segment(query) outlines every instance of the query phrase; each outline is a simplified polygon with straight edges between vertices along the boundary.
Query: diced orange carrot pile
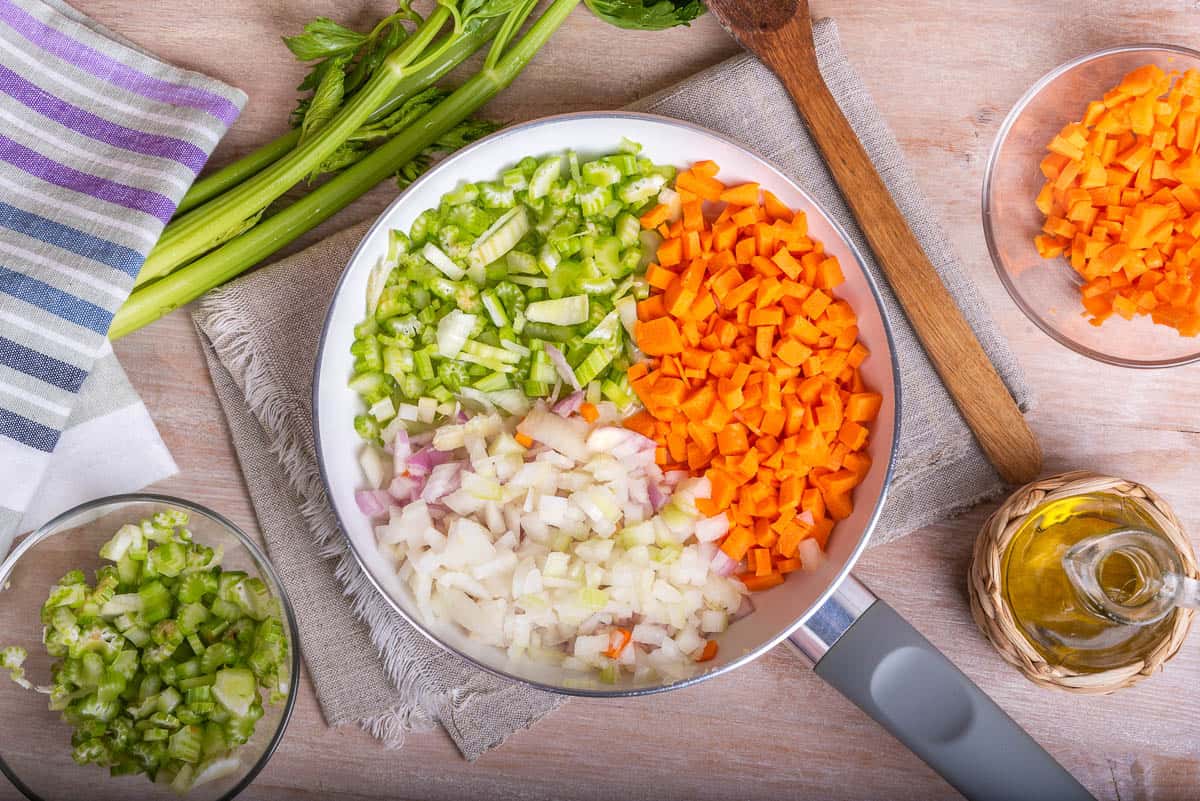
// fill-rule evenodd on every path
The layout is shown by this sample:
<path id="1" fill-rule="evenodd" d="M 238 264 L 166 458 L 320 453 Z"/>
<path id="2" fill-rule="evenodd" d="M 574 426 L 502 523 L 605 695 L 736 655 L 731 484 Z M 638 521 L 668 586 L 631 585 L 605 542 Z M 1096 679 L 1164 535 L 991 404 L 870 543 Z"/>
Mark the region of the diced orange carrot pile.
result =
<path id="1" fill-rule="evenodd" d="M 719 545 L 730 558 L 747 564 L 739 576 L 751 590 L 764 589 L 782 583 L 784 574 L 799 568 L 798 543 L 812 536 L 823 549 L 836 521 L 850 516 L 852 491 L 871 468 L 865 445 L 883 398 L 865 387 L 858 369 L 869 353 L 859 341 L 855 311 L 832 291 L 844 279 L 838 261 L 807 235 L 807 219 L 752 182 L 728 188 L 716 179 L 717 164 L 702 161 L 677 176 L 676 188 L 683 200 L 680 218 L 671 222 L 666 207 L 658 206 L 643 215 L 643 226 L 657 228 L 665 238 L 645 276 L 655 291 L 638 305 L 637 344 L 652 360 L 631 366 L 628 377 L 645 408 L 624 424 L 658 442 L 657 461 L 667 470 L 682 469 L 709 477 L 713 495 L 697 503 L 706 515 L 728 514 L 731 528 Z"/>
<path id="2" fill-rule="evenodd" d="M 1082 121 L 1071 123 L 1052 139 L 1040 167 L 1047 180 L 1035 202 L 1047 219 L 1034 244 L 1043 258 L 1065 257 L 1086 282 L 1081 287 L 1082 301 L 1092 324 L 1099 325 L 1115 313 L 1127 319 L 1148 314 L 1157 323 L 1173 327 L 1186 337 L 1200 334 L 1200 196 L 1200 70 L 1167 73 L 1153 64 L 1135 69 L 1101 99 L 1089 103 Z"/>

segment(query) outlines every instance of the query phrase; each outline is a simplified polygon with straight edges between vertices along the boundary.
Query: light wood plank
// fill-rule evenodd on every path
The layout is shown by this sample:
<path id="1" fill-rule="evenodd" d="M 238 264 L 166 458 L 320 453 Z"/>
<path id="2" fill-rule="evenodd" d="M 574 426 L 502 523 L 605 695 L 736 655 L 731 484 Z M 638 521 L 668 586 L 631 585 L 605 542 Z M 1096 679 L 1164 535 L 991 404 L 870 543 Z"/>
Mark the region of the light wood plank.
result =
<path id="1" fill-rule="evenodd" d="M 1092 363 L 1052 343 L 1018 312 L 993 274 L 979 226 L 979 185 L 990 144 L 1008 108 L 1038 76 L 1071 57 L 1112 44 L 1139 41 L 1196 42 L 1200 17 L 1193 4 L 1163 1 L 1050 4 L 1029 0 L 974 5 L 948 0 L 813 1 L 814 15 L 836 15 L 847 50 L 891 127 L 1040 396 L 1030 420 L 1043 445 L 1049 470 L 1087 467 L 1142 480 L 1170 499 L 1187 525 L 1200 519 L 1191 466 L 1200 438 L 1193 408 L 1200 391 L 1200 371 L 1131 372 Z M 735 673 L 687 690 L 637 700 L 576 702 L 470 765 L 442 734 L 412 736 L 400 752 L 386 751 L 359 730 L 326 728 L 307 679 L 302 683 L 295 718 L 280 750 L 245 798 L 267 799 L 636 798 L 757 798 L 808 797 L 924 799 L 955 797 L 948 785 L 782 649 Z M 969 621 L 964 576 L 970 545 L 987 508 L 867 553 L 857 573 L 941 648 L 1102 799 L 1173 799 L 1193 794 L 1200 770 L 1192 724 L 1199 712 L 1200 649 L 1194 637 L 1162 675 L 1110 698 L 1081 699 L 1037 689 L 1001 662 Z M 361 25 L 375 18 L 389 5 L 381 0 L 227 0 L 223 2 L 75 0 L 76 7 L 167 58 L 226 79 L 250 92 L 250 105 L 215 157 L 221 163 L 281 132 L 301 73 L 277 39 L 320 13 Z M 562 111 L 617 107 L 737 52 L 712 19 L 666 34 L 623 34 L 607 28 L 578 11 L 519 80 L 486 110 L 496 119 L 519 120 Z M 158 488 L 214 506 L 253 532 L 254 518 L 189 319 L 177 314 L 117 345 L 119 354 L 154 415 L 183 472 Z M 306 238 L 305 242 L 378 212 L 395 194 L 384 186 Z M 0 799 L 15 798 L 15 790 L 3 784 Z M 22 747 L 5 735 L 3 749 Z"/>

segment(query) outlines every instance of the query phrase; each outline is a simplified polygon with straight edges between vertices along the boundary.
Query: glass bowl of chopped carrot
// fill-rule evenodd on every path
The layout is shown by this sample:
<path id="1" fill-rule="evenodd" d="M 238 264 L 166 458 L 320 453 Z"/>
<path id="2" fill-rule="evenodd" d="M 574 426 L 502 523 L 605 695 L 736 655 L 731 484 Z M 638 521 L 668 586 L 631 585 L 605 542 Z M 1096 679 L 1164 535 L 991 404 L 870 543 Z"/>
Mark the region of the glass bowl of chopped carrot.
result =
<path id="1" fill-rule="evenodd" d="M 1174 366 L 1200 360 L 1200 141 L 1200 52 L 1173 45 L 1138 44 L 1103 50 L 1066 63 L 1044 76 L 1019 100 L 1002 125 L 986 169 L 983 192 L 983 222 L 989 250 L 1000 277 L 1015 302 L 1036 325 L 1060 343 L 1085 356 L 1114 365 L 1143 368 Z"/>

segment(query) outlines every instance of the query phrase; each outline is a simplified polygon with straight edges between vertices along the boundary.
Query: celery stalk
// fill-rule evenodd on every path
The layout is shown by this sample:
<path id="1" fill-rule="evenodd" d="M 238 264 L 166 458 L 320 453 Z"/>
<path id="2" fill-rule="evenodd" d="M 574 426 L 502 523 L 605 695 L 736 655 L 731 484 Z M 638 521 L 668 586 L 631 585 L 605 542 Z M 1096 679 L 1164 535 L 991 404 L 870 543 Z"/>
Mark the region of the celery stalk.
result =
<path id="1" fill-rule="evenodd" d="M 483 20 L 468 26 L 462 36 L 455 39 L 439 58 L 402 80 L 390 96 L 367 117 L 366 124 L 378 121 L 396 109 L 406 100 L 437 82 L 495 36 L 502 23 L 501 16 Z M 290 131 L 232 163 L 196 181 L 185 195 L 175 212 L 178 217 L 240 184 L 280 159 L 295 147 L 300 137 L 299 129 Z"/>
<path id="2" fill-rule="evenodd" d="M 440 5 L 400 46 L 388 56 L 381 67 L 341 110 L 319 131 L 272 165 L 224 195 L 192 211 L 167 225 L 158 243 L 148 256 L 134 285 L 139 286 L 165 275 L 219 243 L 231 232 L 239 229 L 325 161 L 343 141 L 365 122 L 372 112 L 389 98 L 399 83 L 417 70 L 411 69 L 451 17 L 450 9 Z"/>
<path id="3" fill-rule="evenodd" d="M 554 0 L 520 40 L 490 66 L 477 73 L 439 105 L 415 122 L 412 126 L 306 196 L 195 261 L 134 292 L 118 312 L 109 331 L 109 339 L 117 339 L 148 324 L 240 274 L 347 206 L 356 198 L 392 174 L 509 85 L 582 0 Z"/>

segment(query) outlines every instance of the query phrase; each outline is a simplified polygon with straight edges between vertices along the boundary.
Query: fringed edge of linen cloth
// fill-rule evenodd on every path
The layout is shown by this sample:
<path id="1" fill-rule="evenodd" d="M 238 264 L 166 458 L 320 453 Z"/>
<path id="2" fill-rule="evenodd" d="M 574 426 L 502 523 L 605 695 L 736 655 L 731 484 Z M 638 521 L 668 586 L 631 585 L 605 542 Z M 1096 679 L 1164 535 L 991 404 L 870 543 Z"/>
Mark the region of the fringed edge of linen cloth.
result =
<path id="1" fill-rule="evenodd" d="M 250 411 L 260 421 L 268 435 L 271 453 L 279 460 L 289 485 L 301 500 L 299 511 L 315 537 L 322 557 L 335 560 L 335 575 L 352 601 L 353 613 L 367 625 L 372 642 L 379 651 L 389 677 L 407 703 L 359 721 L 360 727 L 392 749 L 402 747 L 406 733 L 432 730 L 443 705 L 438 697 L 421 686 L 421 671 L 418 663 L 406 657 L 403 649 L 397 647 L 388 629 L 395 624 L 386 618 L 396 613 L 385 606 L 356 561 L 330 512 L 323 483 L 306 452 L 294 421 L 290 398 L 268 376 L 270 368 L 254 351 L 236 313 L 216 310 L 210 306 L 206 310 L 206 327 L 211 335 L 214 349 L 225 356 L 227 366 L 241 385 Z"/>

